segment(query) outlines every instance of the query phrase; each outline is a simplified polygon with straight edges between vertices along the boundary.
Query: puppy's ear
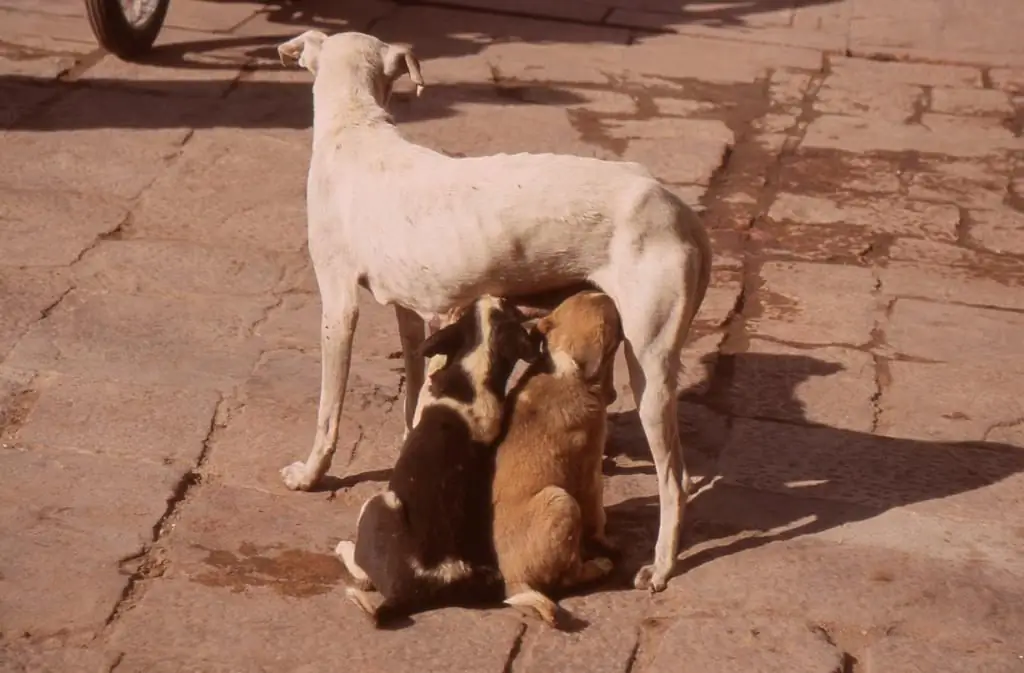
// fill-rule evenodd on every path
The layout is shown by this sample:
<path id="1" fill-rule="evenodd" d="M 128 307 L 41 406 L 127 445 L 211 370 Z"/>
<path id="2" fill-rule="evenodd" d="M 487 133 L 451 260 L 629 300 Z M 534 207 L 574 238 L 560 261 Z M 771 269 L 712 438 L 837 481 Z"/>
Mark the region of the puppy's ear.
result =
<path id="1" fill-rule="evenodd" d="M 530 330 L 540 336 L 546 335 L 550 330 L 554 323 L 549 315 L 535 321 Z"/>
<path id="2" fill-rule="evenodd" d="M 423 342 L 418 350 L 418 354 L 422 357 L 430 358 L 436 355 L 444 355 L 449 356 L 455 353 L 463 344 L 463 334 L 461 325 L 454 323 L 441 328 L 431 335 Z"/>
<path id="3" fill-rule="evenodd" d="M 516 359 L 522 360 L 529 364 L 533 364 L 541 356 L 543 337 L 534 331 L 528 331 L 518 325 L 514 332 L 512 343 Z"/>
<path id="4" fill-rule="evenodd" d="M 576 360 L 581 372 L 583 380 L 588 381 L 595 381 L 602 372 L 602 368 L 605 358 L 605 354 L 600 342 L 596 342 L 592 339 L 587 345 L 578 352 Z"/>
<path id="5" fill-rule="evenodd" d="M 392 81 L 404 74 L 408 74 L 416 87 L 415 95 L 419 97 L 426 86 L 421 73 L 419 61 L 413 53 L 411 47 L 400 45 L 387 45 L 383 55 L 384 73 Z"/>
<path id="6" fill-rule="evenodd" d="M 305 68 L 315 75 L 317 73 L 319 56 L 323 43 L 327 37 L 325 33 L 316 30 L 309 30 L 279 45 L 277 49 L 282 65 L 289 65 L 297 64 Z"/>

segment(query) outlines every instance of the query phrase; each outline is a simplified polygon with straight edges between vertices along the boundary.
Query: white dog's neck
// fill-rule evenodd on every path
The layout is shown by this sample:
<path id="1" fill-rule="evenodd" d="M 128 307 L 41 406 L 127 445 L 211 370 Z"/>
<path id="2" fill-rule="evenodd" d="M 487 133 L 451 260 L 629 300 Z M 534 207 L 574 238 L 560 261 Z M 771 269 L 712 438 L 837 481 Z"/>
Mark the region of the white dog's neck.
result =
<path id="1" fill-rule="evenodd" d="M 393 126 L 390 114 L 383 108 L 373 95 L 374 88 L 372 80 L 364 82 L 358 73 L 321 73 L 317 77 L 313 85 L 314 135 L 320 137 L 342 133 L 347 129 L 380 126 Z"/>

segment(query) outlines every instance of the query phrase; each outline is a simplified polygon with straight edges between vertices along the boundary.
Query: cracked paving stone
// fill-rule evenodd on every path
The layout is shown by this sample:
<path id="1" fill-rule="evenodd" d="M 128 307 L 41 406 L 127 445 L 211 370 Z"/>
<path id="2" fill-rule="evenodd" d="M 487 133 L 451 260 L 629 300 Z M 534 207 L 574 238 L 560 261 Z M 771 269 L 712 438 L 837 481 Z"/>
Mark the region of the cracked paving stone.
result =
<path id="1" fill-rule="evenodd" d="M 827 150 L 803 150 L 781 159 L 782 168 L 778 186 L 782 192 L 805 194 L 815 193 L 830 197 L 836 192 L 847 191 L 864 192 L 874 195 L 881 193 L 894 195 L 900 191 L 899 175 L 902 169 L 898 161 L 889 158 Z"/>
<path id="2" fill-rule="evenodd" d="M 1024 417 L 1024 402 L 1015 391 L 1021 374 L 1011 370 L 979 368 L 973 364 L 934 364 L 911 362 L 890 362 L 888 366 L 890 381 L 880 401 L 881 412 L 879 429 L 891 435 L 933 441 L 983 441 L 989 428 Z M 969 381 L 974 391 L 969 396 L 958 386 L 948 386 L 949 381 Z"/>
<path id="3" fill-rule="evenodd" d="M 260 251 L 209 247 L 174 241 L 119 240 L 104 241 L 88 252 L 74 268 L 76 287 L 83 289 L 133 293 L 232 295 L 266 295 L 272 293 L 284 271 L 280 262 L 271 255 Z"/>
<path id="4" fill-rule="evenodd" d="M 810 74 L 779 69 L 772 73 L 769 84 L 769 96 L 773 104 L 777 106 L 791 106 L 798 107 L 802 105 L 811 79 Z"/>
<path id="5" fill-rule="evenodd" d="M 308 169 L 309 149 L 262 134 L 218 129 L 197 132 L 175 164 L 163 173 L 143 195 L 134 211 L 129 235 L 134 238 L 175 239 L 236 250 L 250 248 L 279 251 L 301 251 L 306 245 L 305 179 Z M 273 157 L 273 168 L 268 170 L 267 157 Z"/>
<path id="6" fill-rule="evenodd" d="M 8 81 L 0 82 L 0 129 L 6 128 L 13 124 L 19 118 L 53 95 L 53 91 L 46 87 Z M 3 69 L 6 74 L 18 74 L 7 69 Z M 4 61 L 1 56 L 0 61 Z"/>
<path id="7" fill-rule="evenodd" d="M 872 399 L 876 392 L 874 363 L 870 354 L 849 349 L 832 347 L 808 349 L 798 349 L 754 338 L 745 352 L 732 355 L 734 370 L 725 398 L 732 414 L 743 417 L 820 424 L 832 427 L 868 432 L 872 429 L 874 410 Z"/>
<path id="8" fill-rule="evenodd" d="M 11 189 L 0 186 L 0 221 L 4 235 L 4 253 L 0 258 L 0 267 L 58 266 L 71 264 L 102 235 L 115 229 L 124 222 L 129 213 L 127 203 L 120 200 L 44 189 Z M 61 236 L 40 236 L 40 230 L 59 229 Z"/>
<path id="9" fill-rule="evenodd" d="M 830 60 L 831 72 L 834 76 L 841 77 L 860 78 L 871 81 L 882 87 L 892 84 L 912 84 L 937 87 L 969 87 L 978 88 L 982 86 L 980 69 L 965 66 L 937 65 L 918 63 L 883 62 L 857 58 L 834 57 Z"/>
<path id="10" fill-rule="evenodd" d="M 31 446 L 44 446 L 165 465 L 192 466 L 199 458 L 217 406 L 218 396 L 210 391 L 177 391 L 169 388 L 132 386 L 121 383 L 79 381 L 62 377 L 49 377 L 36 385 L 38 400 L 15 436 L 17 442 Z"/>
<path id="11" fill-rule="evenodd" d="M 1024 213 L 1007 208 L 1001 208 L 992 211 L 980 210 L 971 212 L 971 224 L 968 236 L 975 241 L 982 247 L 997 253 L 1008 254 L 1024 255 Z"/>
<path id="12" fill-rule="evenodd" d="M 33 157 L 32 161 L 6 162 L 0 165 L 0 185 L 13 189 L 42 190 L 56 194 L 69 192 L 128 199 L 136 197 L 166 169 L 168 159 L 176 154 L 190 133 L 191 117 L 200 110 L 195 101 L 176 99 L 171 103 L 164 97 L 110 90 L 84 88 L 70 92 L 40 113 L 23 120 L 16 131 L 8 131 L 0 137 L 0 152 L 6 156 Z M 178 198 L 177 207 L 189 202 Z"/>
<path id="13" fill-rule="evenodd" d="M 762 617 L 735 617 L 727 618 L 687 616 L 677 618 L 666 630 L 651 664 L 647 670 L 653 673 L 666 673 L 678 671 L 681 663 L 695 671 L 757 671 L 782 670 L 806 673 L 843 673 L 843 653 L 831 643 L 825 634 L 806 623 Z"/>
<path id="14" fill-rule="evenodd" d="M 839 115 L 822 115 L 810 123 L 801 145 L 806 148 L 840 150 L 850 152 L 869 152 L 876 151 L 932 153 L 965 158 L 998 154 L 1005 151 L 1024 149 L 1024 139 L 1014 137 L 1009 130 L 998 125 L 982 123 L 983 120 L 960 118 L 947 115 L 925 115 L 921 125 L 909 125 L 888 120 L 850 117 Z"/>
<path id="15" fill-rule="evenodd" d="M 290 351 L 278 351 L 265 355 L 252 378 L 238 390 L 243 404 L 229 415 L 228 423 L 211 442 L 210 456 L 205 466 L 205 474 L 217 482 L 277 493 L 285 491 L 278 472 L 284 466 L 307 457 L 314 438 L 319 390 L 319 358 Z M 391 370 L 400 366 L 400 360 L 374 361 L 357 356 L 353 359 L 339 433 L 338 449 L 328 479 L 333 484 L 341 477 L 390 469 L 397 456 L 404 427 L 402 398 L 399 394 L 400 373 Z M 349 495 L 367 497 L 380 484 L 364 482 Z"/>
<path id="16" fill-rule="evenodd" d="M 779 423 L 741 419 L 736 422 L 718 465 L 725 481 L 764 491 L 856 505 L 879 514 L 897 506 L 922 515 L 987 523 L 999 523 L 1008 512 L 1024 512 L 1024 500 L 1020 496 L 1024 475 L 1024 454 L 997 446 L 964 445 L 877 436 L 830 427 L 810 428 Z"/>
<path id="17" fill-rule="evenodd" d="M 280 305 L 270 310 L 266 319 L 257 328 L 256 333 L 270 346 L 291 347 L 303 349 L 319 348 L 320 344 L 321 304 L 318 294 L 291 294 L 284 296 Z M 385 358 L 390 354 L 401 350 L 394 308 L 377 303 L 367 292 L 361 292 L 359 305 L 360 309 L 358 324 L 356 328 L 353 348 L 354 358 Z"/>
<path id="18" fill-rule="evenodd" d="M 914 299 L 900 299 L 896 302 L 885 330 L 886 342 L 897 353 L 934 362 L 943 362 L 953 364 L 971 364 L 983 369 L 1004 369 L 1017 372 L 1024 371 L 1019 353 L 1020 335 L 1024 329 L 1024 314 L 999 310 L 937 303 Z"/>
<path id="19" fill-rule="evenodd" d="M 52 306 L 67 292 L 71 285 L 66 273 L 57 270 L 29 269 L 17 269 L 0 267 L 0 316 L 4 316 L 0 323 L 0 361 L 6 356 L 33 323 L 40 319 L 46 309 Z"/>
<path id="20" fill-rule="evenodd" d="M 235 571 L 226 583 L 195 581 L 201 577 L 170 576 L 152 585 L 133 609 L 118 620 L 110 635 L 110 647 L 127 652 L 118 668 L 134 673 L 182 671 L 254 670 L 326 671 L 343 661 L 345 670 L 355 673 L 378 671 L 383 661 L 393 673 L 432 671 L 469 672 L 501 670 L 523 627 L 507 610 L 482 612 L 477 610 L 445 609 L 413 616 L 414 628 L 375 631 L 360 610 L 342 595 L 342 565 L 327 552 L 282 546 L 275 550 L 273 538 L 239 548 L 216 547 L 208 552 L 213 571 Z M 300 587 L 290 595 L 288 591 L 296 576 L 309 579 L 310 588 Z M 273 518 L 272 502 L 256 507 Z M 267 518 L 260 517 L 258 526 L 267 527 Z M 324 624 L 334 636 L 325 639 Z M 295 537 L 284 530 L 283 539 Z"/>
<path id="21" fill-rule="evenodd" d="M 868 269 L 849 266 L 805 263 L 768 262 L 761 268 L 762 285 L 753 299 L 757 301 L 758 311 L 746 321 L 753 335 L 795 343 L 829 345 L 838 344 L 858 345 L 869 343 L 874 323 L 875 301 L 871 294 L 874 287 L 872 272 Z"/>
<path id="22" fill-rule="evenodd" d="M 578 619 L 588 623 L 587 627 L 577 633 L 563 633 L 553 629 L 536 627 L 528 633 L 515 665 L 516 669 L 529 673 L 619 673 L 628 670 L 636 648 L 635 635 L 623 628 L 623 624 L 635 624 L 641 620 L 648 604 L 647 597 L 638 592 L 628 591 L 607 592 L 598 585 L 596 592 L 585 596 L 568 597 L 559 601 L 560 605 Z"/>
<path id="23" fill-rule="evenodd" d="M 94 673 L 112 670 L 117 656 L 92 649 L 81 647 L 67 647 L 39 645 L 28 642 L 6 640 L 0 646 L 0 660 L 4 673 Z"/>
<path id="24" fill-rule="evenodd" d="M 895 635 L 886 637 L 868 648 L 862 662 L 871 671 L 899 671 L 903 673 L 960 673 L 968 671 L 979 673 L 1018 673 L 1024 666 L 1020 648 L 1009 644 L 995 643 L 977 648 L 936 647 L 933 643 Z"/>
<path id="25" fill-rule="evenodd" d="M 882 282 L 881 293 L 893 297 L 910 297 L 926 299 L 938 302 L 948 302 L 1009 309 L 1024 310 L 1024 278 L 985 278 L 985 271 L 899 261 L 891 261 L 878 272 Z"/>
<path id="26" fill-rule="evenodd" d="M 1007 93 L 995 90 L 964 89 L 954 88 L 935 88 L 931 95 L 931 110 L 940 113 L 968 116 L 981 115 L 1012 115 L 1014 110 Z"/>
<path id="27" fill-rule="evenodd" d="M 1006 175 L 1009 169 L 1003 160 L 974 161 L 956 160 L 945 157 L 920 157 L 908 171 L 908 197 L 917 199 L 952 202 L 959 206 L 968 208 L 999 209 L 1002 205 L 1006 190 Z"/>
<path id="28" fill-rule="evenodd" d="M 160 47 L 177 56 L 158 65 L 126 61 L 109 53 L 82 73 L 77 80 L 99 87 L 128 89 L 137 92 L 149 92 L 175 99 L 195 97 L 213 99 L 219 109 L 223 104 L 221 99 L 234 85 L 246 65 L 254 66 L 250 55 L 253 50 L 251 46 L 236 47 L 226 40 L 217 46 L 197 49 L 192 46 L 210 40 L 209 32 L 182 30 L 166 20 L 160 32 Z M 202 3 L 186 3 L 185 7 L 193 7 Z M 170 6 L 172 12 L 176 4 Z M 237 5 L 232 2 L 228 7 Z M 225 6 L 217 3 L 213 6 Z"/>
<path id="29" fill-rule="evenodd" d="M 675 79 L 692 78 L 707 82 L 736 83 L 751 83 L 762 77 L 768 68 L 783 68 L 795 70 L 817 71 L 821 66 L 820 53 L 815 50 L 755 43 L 744 43 L 742 49 L 737 49 L 735 42 L 689 36 L 667 35 L 638 36 L 621 59 L 627 70 L 648 75 Z"/>
<path id="30" fill-rule="evenodd" d="M 46 318 L 32 327 L 9 354 L 6 363 L 12 367 L 48 370 L 85 379 L 128 382 L 139 385 L 162 385 L 184 388 L 229 388 L 248 377 L 258 355 L 258 344 L 247 336 L 249 329 L 264 313 L 270 300 L 237 300 L 227 305 L 222 299 L 198 297 L 182 300 L 163 297 L 91 293 L 73 290 Z"/>
<path id="31" fill-rule="evenodd" d="M 880 88 L 877 82 L 856 77 L 844 77 L 840 75 L 833 75 L 826 79 L 813 104 L 814 112 L 821 114 L 833 114 L 882 119 L 897 122 L 902 122 L 914 115 L 915 107 L 923 94 L 923 90 L 916 86 L 894 83 Z"/>
<path id="32" fill-rule="evenodd" d="M 182 469 L 144 462 L 41 448 L 33 449 L 0 447 L 0 565 L 4 581 L 0 581 L 0 631 L 6 634 L 25 633 L 41 638 L 61 633 L 84 638 L 99 631 L 120 598 L 129 578 L 118 562 L 139 553 L 152 536 L 152 527 L 163 514 L 183 473 Z M 32 485 L 32 497 L 23 497 L 27 483 Z"/>
<path id="33" fill-rule="evenodd" d="M 161 554 L 166 563 L 162 577 L 171 580 L 183 580 L 212 589 L 213 594 L 228 593 L 242 594 L 257 588 L 268 588 L 276 595 L 293 598 L 331 594 L 344 588 L 346 573 L 333 553 L 338 541 L 354 537 L 361 500 L 328 497 L 324 494 L 297 495 L 282 488 L 277 494 L 204 481 L 203 487 L 190 492 L 187 504 L 177 512 L 173 527 L 161 540 Z"/>
<path id="34" fill-rule="evenodd" d="M 984 278 L 1001 279 L 1004 274 L 1000 273 L 1001 269 L 990 264 L 990 260 L 982 256 L 979 252 L 956 245 L 927 240 L 910 238 L 897 238 L 888 249 L 889 259 L 901 262 L 953 267 L 966 270 Z M 1015 276 L 1021 274 L 1009 274 Z"/>
<path id="35" fill-rule="evenodd" d="M 836 194 L 829 198 L 786 193 L 777 194 L 768 215 L 777 222 L 793 222 L 809 224 L 844 224 L 864 227 L 870 231 L 901 236 L 921 236 L 947 242 L 955 242 L 957 238 L 957 226 L 960 220 L 959 210 L 953 205 L 911 201 L 897 197 L 893 198 L 876 197 L 868 199 L 850 195 Z"/>
<path id="36" fill-rule="evenodd" d="M 616 158 L 615 152 L 599 137 L 591 139 L 576 132 L 566 110 L 550 105 L 510 105 L 495 93 L 489 92 L 481 96 L 482 100 L 460 102 L 455 99 L 457 92 L 446 94 L 453 97 L 447 105 L 440 97 L 426 105 L 442 106 L 455 112 L 455 116 L 427 118 L 420 121 L 409 120 L 401 126 L 403 135 L 411 141 L 456 156 L 476 156 L 494 153 L 543 152 L 563 153 L 608 159 Z M 569 99 L 563 102 L 569 104 L 582 103 L 578 96 L 565 94 Z M 505 129 L 499 138 L 494 136 L 494 128 Z"/>
<path id="37" fill-rule="evenodd" d="M 937 647 L 973 648 L 993 643 L 1016 644 L 1024 624 L 1024 595 L 1017 572 L 1007 571 L 983 559 L 967 559 L 968 552 L 961 546 L 961 557 L 955 560 L 939 559 L 841 540 L 824 541 L 806 535 L 792 540 L 777 534 L 720 550 L 718 556 L 691 569 L 670 582 L 666 591 L 653 598 L 652 612 L 671 615 L 767 617 L 774 620 L 826 625 L 838 640 L 845 633 L 878 636 L 895 627 L 901 635 L 918 639 Z M 761 524 L 767 531 L 793 523 L 789 518 L 799 512 L 785 512 L 780 520 Z M 752 668 L 756 670 L 796 670 L 786 665 Z M 812 516 L 817 509 L 809 500 L 804 514 Z M 841 520 L 825 524 L 839 534 Z M 906 536 L 920 535 L 912 527 L 904 530 Z M 864 651 L 854 646 L 852 654 L 859 657 Z M 946 546 L 959 544 L 955 538 L 945 541 Z M 736 580 L 756 576 L 757 582 Z M 736 646 L 730 645 L 723 651 L 728 653 Z"/>
<path id="38" fill-rule="evenodd" d="M 707 185 L 715 171 L 719 168 L 734 140 L 734 134 L 723 122 L 714 120 L 678 119 L 663 119 L 656 121 L 608 121 L 604 132 L 609 138 L 625 141 L 626 148 L 622 158 L 641 163 L 662 181 L 677 184 L 682 183 Z"/>

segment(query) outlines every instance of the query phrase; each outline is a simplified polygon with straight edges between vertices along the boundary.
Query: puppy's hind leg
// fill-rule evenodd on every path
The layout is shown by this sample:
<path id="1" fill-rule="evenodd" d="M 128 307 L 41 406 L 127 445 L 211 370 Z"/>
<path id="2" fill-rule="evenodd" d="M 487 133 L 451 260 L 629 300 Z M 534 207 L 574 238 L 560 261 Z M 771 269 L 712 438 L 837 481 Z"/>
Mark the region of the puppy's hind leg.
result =
<path id="1" fill-rule="evenodd" d="M 424 383 L 425 367 L 424 358 L 417 352 L 425 339 L 425 327 L 423 319 L 417 313 L 396 304 L 395 309 L 403 355 L 405 374 L 405 396 L 404 403 L 405 425 L 405 436 L 407 436 L 412 427 L 421 389 Z"/>
<path id="2" fill-rule="evenodd" d="M 581 512 L 578 503 L 568 492 L 558 486 L 547 486 L 531 498 L 528 503 L 513 516 L 504 520 L 504 525 L 512 534 L 501 539 L 501 571 L 506 582 L 506 604 L 530 610 L 551 626 L 557 626 L 560 607 L 535 587 L 550 588 L 561 586 L 565 577 L 576 573 L 580 564 L 580 549 L 582 534 Z"/>
<path id="3" fill-rule="evenodd" d="M 280 471 L 288 489 L 306 491 L 313 487 L 329 469 L 338 440 L 338 431 L 345 395 L 350 365 L 354 332 L 358 321 L 357 284 L 348 285 L 339 283 L 330 278 L 323 278 L 318 271 L 322 302 L 321 349 L 322 368 L 320 397 L 316 433 L 312 449 L 306 461 L 293 463 Z"/>

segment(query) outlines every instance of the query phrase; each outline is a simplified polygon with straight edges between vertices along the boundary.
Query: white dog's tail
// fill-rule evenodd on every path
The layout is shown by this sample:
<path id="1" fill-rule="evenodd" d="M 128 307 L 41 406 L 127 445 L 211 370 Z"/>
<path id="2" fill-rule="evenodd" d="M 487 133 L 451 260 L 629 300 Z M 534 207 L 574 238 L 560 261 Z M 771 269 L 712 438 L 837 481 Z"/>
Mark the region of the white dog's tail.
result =
<path id="1" fill-rule="evenodd" d="M 533 611 L 546 623 L 553 627 L 558 627 L 558 616 L 560 609 L 558 605 L 548 597 L 536 590 L 527 587 L 522 590 L 506 598 L 504 603 L 510 606 L 518 608 L 527 608 Z"/>

